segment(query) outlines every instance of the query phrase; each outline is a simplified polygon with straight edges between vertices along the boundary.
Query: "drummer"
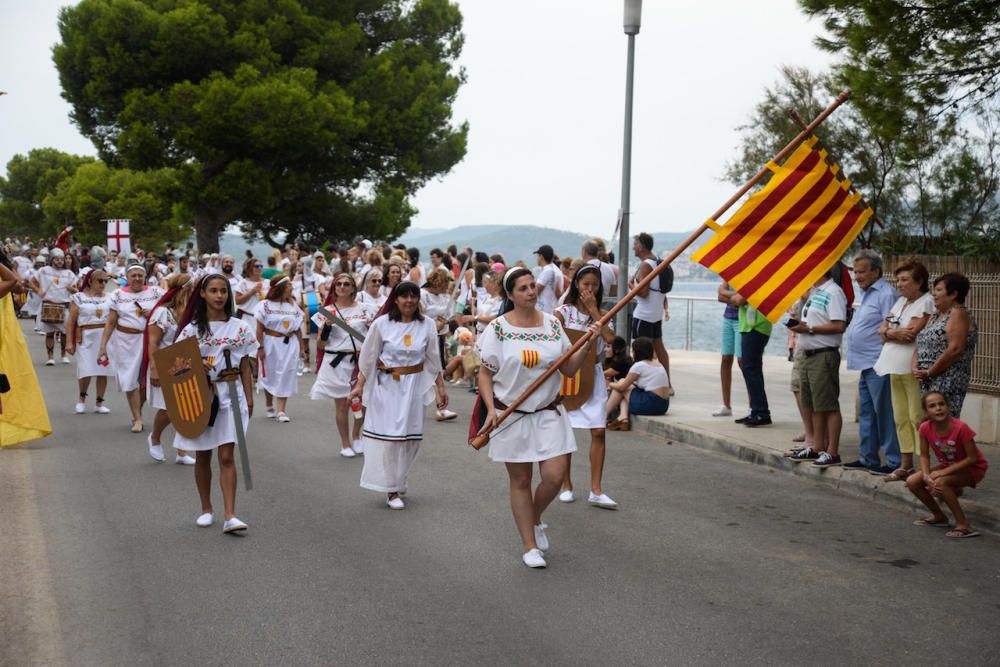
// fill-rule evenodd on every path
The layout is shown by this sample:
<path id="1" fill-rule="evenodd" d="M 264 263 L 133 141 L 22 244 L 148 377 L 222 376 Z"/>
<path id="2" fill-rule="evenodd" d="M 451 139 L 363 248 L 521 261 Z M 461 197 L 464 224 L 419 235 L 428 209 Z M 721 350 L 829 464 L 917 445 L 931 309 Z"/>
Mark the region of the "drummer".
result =
<path id="1" fill-rule="evenodd" d="M 139 379 L 142 362 L 142 337 L 150 311 L 163 295 L 165 290 L 157 286 L 146 285 L 146 272 L 142 264 L 132 263 L 125 271 L 126 286 L 115 291 L 111 297 L 111 309 L 100 344 L 99 357 L 109 360 L 114 368 L 120 391 L 125 393 L 132 416 L 131 432 L 138 433 L 143 430 L 141 415 L 143 397 Z"/>
<path id="2" fill-rule="evenodd" d="M 55 337 L 59 334 L 62 363 L 69 364 L 71 359 L 67 356 L 66 325 L 66 313 L 71 297 L 76 291 L 76 275 L 66 267 L 65 253 L 60 249 L 55 247 L 50 254 L 50 264 L 38 270 L 32 284 L 41 300 L 41 307 L 39 319 L 39 330 L 45 333 L 47 356 L 46 366 L 55 365 L 54 356 Z"/>

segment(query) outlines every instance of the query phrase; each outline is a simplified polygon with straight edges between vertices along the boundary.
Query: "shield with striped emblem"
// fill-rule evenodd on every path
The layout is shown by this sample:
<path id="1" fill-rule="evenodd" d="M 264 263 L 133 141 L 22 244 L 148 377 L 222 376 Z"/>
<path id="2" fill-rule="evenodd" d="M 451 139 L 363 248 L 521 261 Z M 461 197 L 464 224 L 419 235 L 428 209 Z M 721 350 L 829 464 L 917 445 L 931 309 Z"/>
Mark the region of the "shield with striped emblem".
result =
<path id="1" fill-rule="evenodd" d="M 597 362 L 595 347 L 588 347 L 588 352 L 585 360 L 580 369 L 572 376 L 560 375 L 562 381 L 559 395 L 563 397 L 563 405 L 568 410 L 578 409 L 586 403 L 592 395 L 594 387 L 594 367 Z M 576 343 L 586 332 L 569 329 L 564 329 L 572 343 Z"/>
<path id="2" fill-rule="evenodd" d="M 166 408 L 176 432 L 187 438 L 196 438 L 204 432 L 210 419 L 212 397 L 209 386 L 197 339 L 192 337 L 173 344 L 154 353 L 154 362 L 156 366 Z"/>

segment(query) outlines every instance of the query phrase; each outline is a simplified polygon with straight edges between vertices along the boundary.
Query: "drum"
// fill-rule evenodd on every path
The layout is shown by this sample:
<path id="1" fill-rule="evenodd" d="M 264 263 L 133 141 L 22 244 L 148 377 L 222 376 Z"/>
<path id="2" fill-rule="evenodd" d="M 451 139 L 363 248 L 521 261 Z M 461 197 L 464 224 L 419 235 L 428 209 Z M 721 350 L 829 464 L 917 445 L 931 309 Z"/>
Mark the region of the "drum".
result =
<path id="1" fill-rule="evenodd" d="M 311 321 L 311 317 L 317 313 L 320 305 L 317 293 L 313 291 L 302 293 L 303 306 L 307 313 L 305 320 L 308 325 L 308 333 L 313 334 L 317 333 L 318 329 L 315 323 Z"/>
<path id="2" fill-rule="evenodd" d="M 65 314 L 66 304 L 43 301 L 41 312 L 41 321 L 45 323 L 56 324 L 60 324 L 64 322 L 65 318 Z"/>

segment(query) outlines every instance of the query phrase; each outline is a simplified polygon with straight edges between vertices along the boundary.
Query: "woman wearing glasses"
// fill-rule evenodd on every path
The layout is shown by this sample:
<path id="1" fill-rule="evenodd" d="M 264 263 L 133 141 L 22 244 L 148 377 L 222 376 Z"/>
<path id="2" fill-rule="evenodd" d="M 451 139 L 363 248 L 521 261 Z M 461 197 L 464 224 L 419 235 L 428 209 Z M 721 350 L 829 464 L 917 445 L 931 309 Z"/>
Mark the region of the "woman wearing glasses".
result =
<path id="1" fill-rule="evenodd" d="M 364 289 L 358 296 L 358 302 L 369 304 L 377 312 L 386 301 L 387 296 L 382 294 L 383 275 L 381 270 L 377 268 L 372 268 L 365 274 L 364 281 Z"/>
<path id="2" fill-rule="evenodd" d="M 238 316 L 255 330 L 257 322 L 254 318 L 254 312 L 257 305 L 266 295 L 267 288 L 262 276 L 264 267 L 263 262 L 255 258 L 250 258 L 243 265 L 243 277 L 237 284 L 235 290 L 235 300 L 238 311 Z"/>
<path id="3" fill-rule="evenodd" d="M 110 275 L 100 270 L 93 270 L 84 276 L 80 291 L 71 296 L 67 329 L 67 354 L 77 354 L 77 374 L 79 389 L 79 400 L 75 407 L 76 414 L 83 414 L 86 410 L 86 400 L 92 378 L 96 378 L 96 399 L 94 413 L 107 414 L 111 410 L 104 405 L 104 396 L 109 378 L 114 372 L 109 363 L 101 364 L 98 359 L 102 334 L 110 312 L 110 298 L 105 292 Z"/>
<path id="4" fill-rule="evenodd" d="M 324 352 L 310 396 L 312 400 L 334 399 L 336 425 L 342 441 L 341 457 L 351 458 L 364 450 L 360 439 L 362 420 L 359 404 L 354 412 L 353 437 L 349 425 L 349 412 L 351 407 L 348 400 L 352 387 L 352 383 L 357 381 L 356 370 L 361 343 L 339 326 L 334 326 L 321 314 L 317 313 L 312 319 L 322 330 L 320 338 L 324 345 Z M 331 314 L 339 316 L 350 328 L 362 335 L 366 334 L 376 312 L 370 305 L 356 301 L 356 285 L 350 273 L 340 273 L 335 276 L 332 289 L 325 302 L 325 307 Z"/>

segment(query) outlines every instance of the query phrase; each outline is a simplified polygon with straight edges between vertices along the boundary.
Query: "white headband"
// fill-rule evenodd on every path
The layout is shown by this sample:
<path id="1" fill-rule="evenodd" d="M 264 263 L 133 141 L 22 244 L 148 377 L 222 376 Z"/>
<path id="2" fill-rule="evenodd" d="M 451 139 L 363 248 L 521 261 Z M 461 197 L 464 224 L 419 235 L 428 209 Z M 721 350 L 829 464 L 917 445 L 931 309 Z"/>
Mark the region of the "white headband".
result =
<path id="1" fill-rule="evenodd" d="M 147 272 L 145 268 L 142 264 L 134 263 L 129 265 L 126 269 L 126 274 L 135 269 L 138 269 L 142 271 L 145 276 Z"/>
<path id="2" fill-rule="evenodd" d="M 271 287 L 276 287 L 290 281 L 290 278 L 286 275 L 281 277 L 278 281 L 272 284 Z"/>
<path id="3" fill-rule="evenodd" d="M 511 289 L 508 285 L 508 281 L 512 274 L 517 271 L 527 271 L 530 276 L 530 271 L 523 267 L 516 266 L 507 270 L 503 277 L 502 284 L 505 292 L 510 293 Z"/>

